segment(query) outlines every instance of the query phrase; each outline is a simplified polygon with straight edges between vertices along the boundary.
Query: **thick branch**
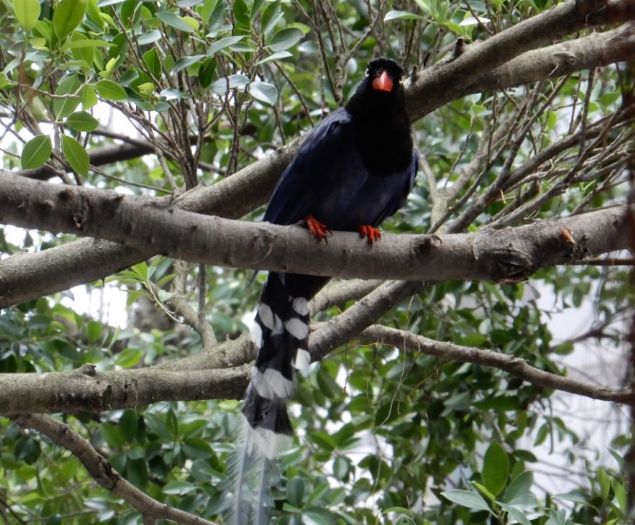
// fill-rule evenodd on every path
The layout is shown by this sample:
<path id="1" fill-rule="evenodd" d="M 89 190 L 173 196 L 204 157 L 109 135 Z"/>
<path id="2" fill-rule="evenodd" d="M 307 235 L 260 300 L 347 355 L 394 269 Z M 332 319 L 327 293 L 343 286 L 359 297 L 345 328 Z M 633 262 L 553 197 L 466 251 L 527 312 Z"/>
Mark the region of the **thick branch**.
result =
<path id="1" fill-rule="evenodd" d="M 440 281 L 450 279 L 499 280 L 524 278 L 539 268 L 626 248 L 629 240 L 624 226 L 624 207 L 618 207 L 553 221 L 494 231 L 484 230 L 474 234 L 457 234 L 438 236 L 414 235 L 387 235 L 370 249 L 355 233 L 336 233 L 325 243 L 318 243 L 304 228 L 238 221 L 200 215 L 173 208 L 169 199 L 151 199 L 127 196 L 108 191 L 38 182 L 8 174 L 0 179 L 0 222 L 20 226 L 99 237 L 122 242 L 147 252 L 157 252 L 193 262 L 234 267 L 294 272 L 339 277 Z M 11 295 L 11 290 L 3 281 L 5 277 L 0 272 L 0 290 Z"/>
<path id="2" fill-rule="evenodd" d="M 220 344 L 211 352 L 203 352 L 175 361 L 167 361 L 153 367 L 123 371 L 97 372 L 91 364 L 71 372 L 55 372 L 43 374 L 27 373 L 0 374 L 0 415 L 14 415 L 38 412 L 71 412 L 88 411 L 95 412 L 140 406 L 161 401 L 185 401 L 205 399 L 241 399 L 250 377 L 250 367 L 239 366 L 253 359 L 255 349 L 245 335 L 237 339 Z M 384 284 L 338 317 L 323 324 L 311 334 L 309 348 L 314 360 L 319 360 L 331 351 L 355 337 L 365 328 L 374 323 L 396 304 L 419 289 L 422 284 L 409 282 L 390 282 Z M 222 365 L 235 368 L 210 368 Z"/>
<path id="3" fill-rule="evenodd" d="M 35 412 L 75 412 L 84 411 L 97 412 L 116 409 L 138 407 L 160 401 L 219 399 L 241 399 L 248 380 L 248 368 L 204 369 L 192 367 L 188 370 L 167 370 L 154 367 L 119 371 L 97 372 L 93 365 L 85 365 L 79 369 L 71 372 L 58 372 L 41 374 L 29 373 L 0 374 L 0 413 L 4 415 L 28 414 Z"/>
<path id="4" fill-rule="evenodd" d="M 462 346 L 447 342 L 436 341 L 404 331 L 382 326 L 372 326 L 363 331 L 359 336 L 363 339 L 368 339 L 384 344 L 389 344 L 410 352 L 419 352 L 435 356 L 444 360 L 473 363 L 502 370 L 531 383 L 541 387 L 563 391 L 596 399 L 626 404 L 635 405 L 635 393 L 622 390 L 614 390 L 590 383 L 562 376 L 541 370 L 530 365 L 523 359 L 494 351 Z"/>
<path id="5" fill-rule="evenodd" d="M 517 24 L 489 38 L 484 42 L 467 47 L 466 51 L 457 58 L 449 62 L 438 64 L 422 72 L 408 90 L 408 106 L 411 117 L 419 118 L 454 99 L 479 90 L 475 87 L 493 70 L 524 53 L 590 24 L 604 23 L 609 20 L 626 21 L 635 18 L 635 9 L 632 9 L 632 0 L 621 0 L 610 2 L 602 0 L 579 0 L 568 2 Z M 517 83 L 524 82 L 520 77 Z"/>
<path id="6" fill-rule="evenodd" d="M 472 84 L 466 94 L 506 88 L 537 81 L 552 77 L 558 77 L 582 70 L 607 65 L 632 58 L 635 53 L 635 23 L 630 22 L 614 30 L 600 33 L 594 33 L 586 37 L 527 52 L 511 60 L 482 76 L 476 83 Z"/>
<path id="7" fill-rule="evenodd" d="M 36 430 L 47 437 L 56 444 L 70 451 L 82 464 L 94 480 L 102 487 L 109 491 L 114 495 L 123 499 L 144 515 L 169 520 L 188 525 L 214 525 L 214 523 L 185 511 L 167 505 L 156 500 L 137 488 L 126 480 L 108 463 L 106 459 L 96 451 L 89 441 L 73 431 L 66 424 L 62 423 L 47 415 L 22 415 L 14 419 L 23 428 Z"/>

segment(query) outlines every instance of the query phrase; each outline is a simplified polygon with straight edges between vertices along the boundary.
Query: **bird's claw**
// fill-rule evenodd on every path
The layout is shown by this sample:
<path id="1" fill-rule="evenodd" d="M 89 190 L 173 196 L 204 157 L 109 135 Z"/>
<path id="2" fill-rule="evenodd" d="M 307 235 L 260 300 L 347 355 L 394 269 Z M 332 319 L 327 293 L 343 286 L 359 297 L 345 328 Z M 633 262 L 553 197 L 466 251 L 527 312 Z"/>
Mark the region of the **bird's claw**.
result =
<path id="1" fill-rule="evenodd" d="M 318 241 L 325 240 L 330 233 L 330 231 L 328 227 L 312 216 L 308 215 L 304 220 L 304 222 L 309 230 L 314 236 Z"/>
<path id="2" fill-rule="evenodd" d="M 377 240 L 381 239 L 381 231 L 377 228 L 370 225 L 361 225 L 359 228 L 359 233 L 361 238 L 366 238 L 369 246 L 371 246 Z"/>

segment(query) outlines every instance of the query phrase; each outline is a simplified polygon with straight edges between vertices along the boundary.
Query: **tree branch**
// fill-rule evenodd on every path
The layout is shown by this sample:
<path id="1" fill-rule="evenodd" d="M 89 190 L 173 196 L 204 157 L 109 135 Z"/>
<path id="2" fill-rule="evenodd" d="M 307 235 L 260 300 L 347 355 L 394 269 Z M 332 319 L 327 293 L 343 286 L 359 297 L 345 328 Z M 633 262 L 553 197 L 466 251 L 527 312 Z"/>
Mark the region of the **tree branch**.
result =
<path id="1" fill-rule="evenodd" d="M 541 370 L 530 365 L 523 359 L 490 350 L 462 346 L 447 342 L 436 341 L 401 330 L 375 325 L 364 330 L 359 336 L 363 339 L 370 340 L 383 344 L 388 344 L 410 352 L 419 352 L 434 356 L 444 360 L 473 363 L 502 370 L 533 384 L 541 387 L 563 391 L 595 399 L 631 405 L 635 405 L 635 392 L 620 390 L 614 390 L 590 383 L 562 376 Z"/>
<path id="2" fill-rule="evenodd" d="M 94 480 L 102 487 L 109 491 L 114 495 L 123 499 L 146 516 L 167 519 L 187 525 L 214 525 L 214 523 L 190 513 L 168 505 L 156 500 L 137 488 L 126 480 L 108 463 L 106 459 L 96 451 L 89 441 L 73 431 L 65 424 L 60 422 L 49 416 L 48 415 L 24 415 L 14 418 L 15 422 L 23 428 L 36 430 L 47 437 L 56 444 L 70 451 L 82 464 Z"/>
<path id="3" fill-rule="evenodd" d="M 0 413 L 4 415 L 27 414 L 37 412 L 61 412 L 70 413 L 82 411 L 98 412 L 123 408 L 134 408 L 161 401 L 220 399 L 241 399 L 249 377 L 249 369 L 244 367 L 216 369 L 191 367 L 186 370 L 171 370 L 154 367 L 116 371 L 98 372 L 93 365 L 84 365 L 78 369 L 70 372 L 34 373 L 12 373 L 0 374 Z"/>
<path id="4" fill-rule="evenodd" d="M 482 76 L 476 83 L 472 84 L 466 94 L 508 88 L 549 78 L 560 77 L 574 72 L 606 65 L 630 59 L 635 53 L 635 23 L 631 22 L 611 31 L 594 33 L 586 37 L 557 44 L 525 53 L 507 62 Z"/>
<path id="5" fill-rule="evenodd" d="M 469 46 L 460 56 L 449 62 L 443 62 L 423 71 L 408 88 L 408 108 L 411 118 L 420 118 L 454 99 L 478 91 L 477 86 L 484 81 L 489 72 L 524 53 L 586 26 L 601 24 L 610 21 L 626 21 L 635 18 L 635 11 L 630 0 L 607 2 L 603 0 L 578 0 L 565 3 L 521 22 L 489 38 L 483 42 Z M 519 77 L 518 83 L 524 81 Z"/>
<path id="6" fill-rule="evenodd" d="M 94 365 L 84 365 L 73 372 L 29 373 L 14 373 L 0 374 L 0 415 L 15 415 L 39 412 L 94 412 L 142 406 L 159 401 L 185 401 L 207 399 L 241 399 L 250 378 L 251 366 L 239 366 L 253 359 L 255 348 L 245 335 L 234 340 L 222 343 L 211 352 L 202 352 L 174 361 L 167 361 L 152 367 L 122 371 L 96 372 Z M 313 360 L 319 360 L 336 348 L 355 337 L 365 328 L 375 322 L 396 304 L 421 288 L 422 284 L 413 282 L 388 282 L 379 287 L 338 317 L 323 324 L 311 334 L 309 347 Z M 224 366 L 229 368 L 211 368 L 215 366 Z"/>
<path id="7" fill-rule="evenodd" d="M 294 272 L 335 277 L 356 277 L 369 279 L 438 280 L 461 279 L 497 281 L 524 278 L 539 268 L 626 248 L 629 240 L 624 225 L 624 207 L 618 207 L 552 221 L 539 222 L 526 226 L 493 231 L 485 229 L 473 234 L 427 235 L 387 235 L 370 249 L 355 233 L 334 233 L 326 243 L 319 243 L 302 228 L 231 220 L 195 214 L 174 208 L 170 199 L 154 199 L 126 196 L 109 191 L 39 182 L 8 174 L 0 179 L 0 222 L 25 227 L 99 237 L 124 243 L 147 252 L 157 252 L 188 261 L 234 267 Z M 0 293 L 12 293 L 0 271 Z M 563 229 L 573 237 L 572 243 Z"/>

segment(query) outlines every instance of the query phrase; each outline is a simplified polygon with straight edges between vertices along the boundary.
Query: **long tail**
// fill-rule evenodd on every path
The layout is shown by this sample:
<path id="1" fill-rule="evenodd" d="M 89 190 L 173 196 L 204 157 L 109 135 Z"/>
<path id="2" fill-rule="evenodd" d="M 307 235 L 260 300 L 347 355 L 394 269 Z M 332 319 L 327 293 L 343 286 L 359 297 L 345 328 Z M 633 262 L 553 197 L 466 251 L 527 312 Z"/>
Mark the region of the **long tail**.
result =
<path id="1" fill-rule="evenodd" d="M 295 388 L 294 368 L 302 368 L 311 362 L 308 351 L 309 313 L 308 302 L 329 278 L 292 274 L 270 273 L 258 307 L 252 337 L 258 351 L 242 412 L 244 419 L 243 435 L 233 473 L 234 485 L 229 522 L 233 525 L 259 525 L 267 523 L 271 501 L 270 490 L 276 457 L 290 446 L 292 435 L 292 425 L 287 412 L 287 401 L 293 396 Z"/>

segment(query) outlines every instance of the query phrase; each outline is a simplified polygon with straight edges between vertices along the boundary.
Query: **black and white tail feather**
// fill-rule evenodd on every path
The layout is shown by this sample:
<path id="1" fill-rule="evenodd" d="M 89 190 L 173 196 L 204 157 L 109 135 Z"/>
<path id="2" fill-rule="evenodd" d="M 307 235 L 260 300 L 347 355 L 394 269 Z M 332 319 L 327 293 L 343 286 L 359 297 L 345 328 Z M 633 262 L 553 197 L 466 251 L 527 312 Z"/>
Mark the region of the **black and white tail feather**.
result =
<path id="1" fill-rule="evenodd" d="M 277 476 L 276 458 L 290 446 L 292 438 L 292 427 L 287 411 L 287 401 L 293 396 L 295 388 L 294 369 L 307 367 L 311 360 L 307 349 L 309 330 L 309 300 L 328 279 L 290 274 L 270 273 L 261 297 L 251 335 L 258 352 L 242 410 L 243 418 L 240 441 L 229 476 L 233 484 L 231 507 L 226 521 L 232 525 L 263 525 L 267 523 L 273 501 L 270 494 L 271 484 Z"/>

